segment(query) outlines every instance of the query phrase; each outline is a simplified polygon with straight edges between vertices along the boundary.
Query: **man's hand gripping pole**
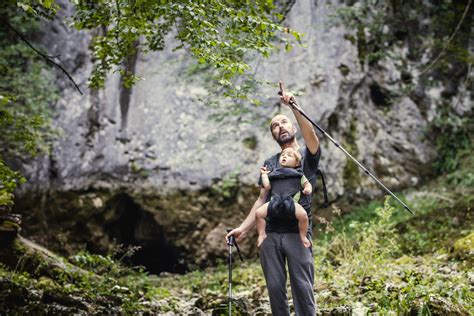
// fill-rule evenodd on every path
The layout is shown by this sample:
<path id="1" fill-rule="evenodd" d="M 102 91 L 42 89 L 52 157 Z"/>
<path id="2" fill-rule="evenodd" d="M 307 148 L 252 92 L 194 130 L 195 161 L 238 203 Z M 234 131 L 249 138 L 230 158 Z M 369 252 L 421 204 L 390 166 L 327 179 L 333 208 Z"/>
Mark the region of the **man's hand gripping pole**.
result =
<path id="1" fill-rule="evenodd" d="M 227 239 L 227 245 L 231 247 L 230 248 L 233 246 L 235 246 L 240 259 L 243 261 L 243 258 L 241 254 L 240 249 L 234 236 L 235 235 L 230 235 Z M 231 230 L 227 230 L 228 234 Z"/>

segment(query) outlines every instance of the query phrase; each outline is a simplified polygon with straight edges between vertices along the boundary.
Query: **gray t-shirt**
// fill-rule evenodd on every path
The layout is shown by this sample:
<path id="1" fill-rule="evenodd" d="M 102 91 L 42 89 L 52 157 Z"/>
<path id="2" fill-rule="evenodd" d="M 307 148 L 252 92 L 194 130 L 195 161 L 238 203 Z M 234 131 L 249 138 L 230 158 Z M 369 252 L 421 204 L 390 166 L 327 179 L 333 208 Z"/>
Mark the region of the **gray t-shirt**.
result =
<path id="1" fill-rule="evenodd" d="M 321 154 L 321 146 L 318 150 L 315 155 L 311 154 L 311 153 L 306 146 L 299 149 L 299 151 L 302 156 L 302 165 L 303 173 L 311 184 L 314 192 L 316 181 L 317 171 Z M 266 229 L 267 232 L 295 233 L 299 232 L 297 219 L 287 220 L 283 222 L 274 220 L 267 220 Z M 309 220 L 308 233 L 312 236 L 312 215 L 311 210 L 312 194 L 308 195 L 302 194 L 299 203 L 307 212 Z M 268 170 L 272 170 L 276 168 L 282 168 L 279 163 L 280 153 L 278 153 L 265 160 L 264 165 Z M 258 183 L 261 187 L 262 184 L 261 176 Z M 268 195 L 267 202 L 268 202 L 271 196 L 271 191 Z"/>

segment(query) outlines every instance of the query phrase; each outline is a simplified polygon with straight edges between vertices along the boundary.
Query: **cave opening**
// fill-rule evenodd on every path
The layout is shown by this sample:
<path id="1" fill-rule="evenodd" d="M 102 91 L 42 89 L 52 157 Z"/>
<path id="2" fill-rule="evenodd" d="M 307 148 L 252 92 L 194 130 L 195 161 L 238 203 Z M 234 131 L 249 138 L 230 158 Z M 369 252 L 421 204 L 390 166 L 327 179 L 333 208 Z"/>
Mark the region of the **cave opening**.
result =
<path id="1" fill-rule="evenodd" d="M 136 266 L 141 266 L 145 267 L 147 271 L 154 274 L 158 274 L 162 272 L 181 273 L 186 272 L 186 268 L 181 258 L 177 249 L 168 243 L 162 226 L 154 219 L 152 214 L 148 212 L 135 202 L 132 197 L 125 193 L 121 193 L 109 202 L 108 208 L 114 211 L 114 215 L 111 219 L 107 221 L 104 228 L 108 235 L 118 243 L 124 245 L 124 248 L 138 246 L 139 248 L 128 258 L 126 263 Z M 124 255 L 127 249 L 125 249 L 117 254 L 119 258 Z"/>

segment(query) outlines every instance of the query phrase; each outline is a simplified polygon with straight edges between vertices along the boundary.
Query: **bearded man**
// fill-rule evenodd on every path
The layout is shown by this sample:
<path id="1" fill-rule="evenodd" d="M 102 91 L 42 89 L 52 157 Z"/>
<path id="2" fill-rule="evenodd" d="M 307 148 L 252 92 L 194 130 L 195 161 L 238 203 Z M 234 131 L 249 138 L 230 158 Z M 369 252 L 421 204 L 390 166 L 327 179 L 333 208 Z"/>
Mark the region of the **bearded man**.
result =
<path id="1" fill-rule="evenodd" d="M 294 306 L 296 315 L 316 315 L 316 309 L 313 291 L 314 275 L 314 263 L 311 246 L 306 248 L 301 241 L 299 235 L 298 222 L 296 218 L 283 221 L 273 221 L 267 218 L 266 231 L 266 237 L 260 245 L 259 255 L 266 282 L 270 300 L 272 315 L 290 315 L 286 290 L 287 274 L 288 269 Z M 297 128 L 287 116 L 277 114 L 271 121 L 270 128 L 271 134 L 282 150 L 290 147 L 299 151 L 302 157 L 302 166 L 304 174 L 314 189 L 321 152 L 320 144 L 312 125 L 307 119 L 303 117 L 296 107 L 292 93 L 285 93 L 282 88 L 280 99 L 283 104 L 290 107 L 295 117 L 304 139 L 305 147 L 300 147 L 295 139 Z M 230 231 L 226 237 L 234 236 L 239 242 L 251 228 L 255 226 L 256 220 L 255 213 L 257 209 L 268 201 L 270 195 L 268 191 L 261 187 L 260 193 L 249 213 L 240 226 Z M 311 200 L 312 194 L 303 194 L 299 202 L 307 213 L 309 220 L 307 239 L 312 240 Z M 265 160 L 264 166 L 270 170 L 280 167 L 279 162 L 280 152 Z"/>

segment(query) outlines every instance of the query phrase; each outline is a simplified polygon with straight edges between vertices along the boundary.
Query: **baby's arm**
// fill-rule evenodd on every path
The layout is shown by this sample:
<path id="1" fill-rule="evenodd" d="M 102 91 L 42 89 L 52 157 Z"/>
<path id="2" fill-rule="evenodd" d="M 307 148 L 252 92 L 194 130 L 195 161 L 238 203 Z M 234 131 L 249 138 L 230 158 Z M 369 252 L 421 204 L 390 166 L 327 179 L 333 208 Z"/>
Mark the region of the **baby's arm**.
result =
<path id="1" fill-rule="evenodd" d="M 305 176 L 303 176 L 301 181 L 302 183 L 303 190 L 303 194 L 308 195 L 310 195 L 312 192 L 312 186 L 311 184 Z"/>
<path id="2" fill-rule="evenodd" d="M 260 170 L 262 181 L 262 185 L 265 190 L 270 190 L 271 188 L 271 186 L 270 181 L 268 175 L 269 171 L 267 169 L 265 165 L 263 168 L 262 166 Z"/>

